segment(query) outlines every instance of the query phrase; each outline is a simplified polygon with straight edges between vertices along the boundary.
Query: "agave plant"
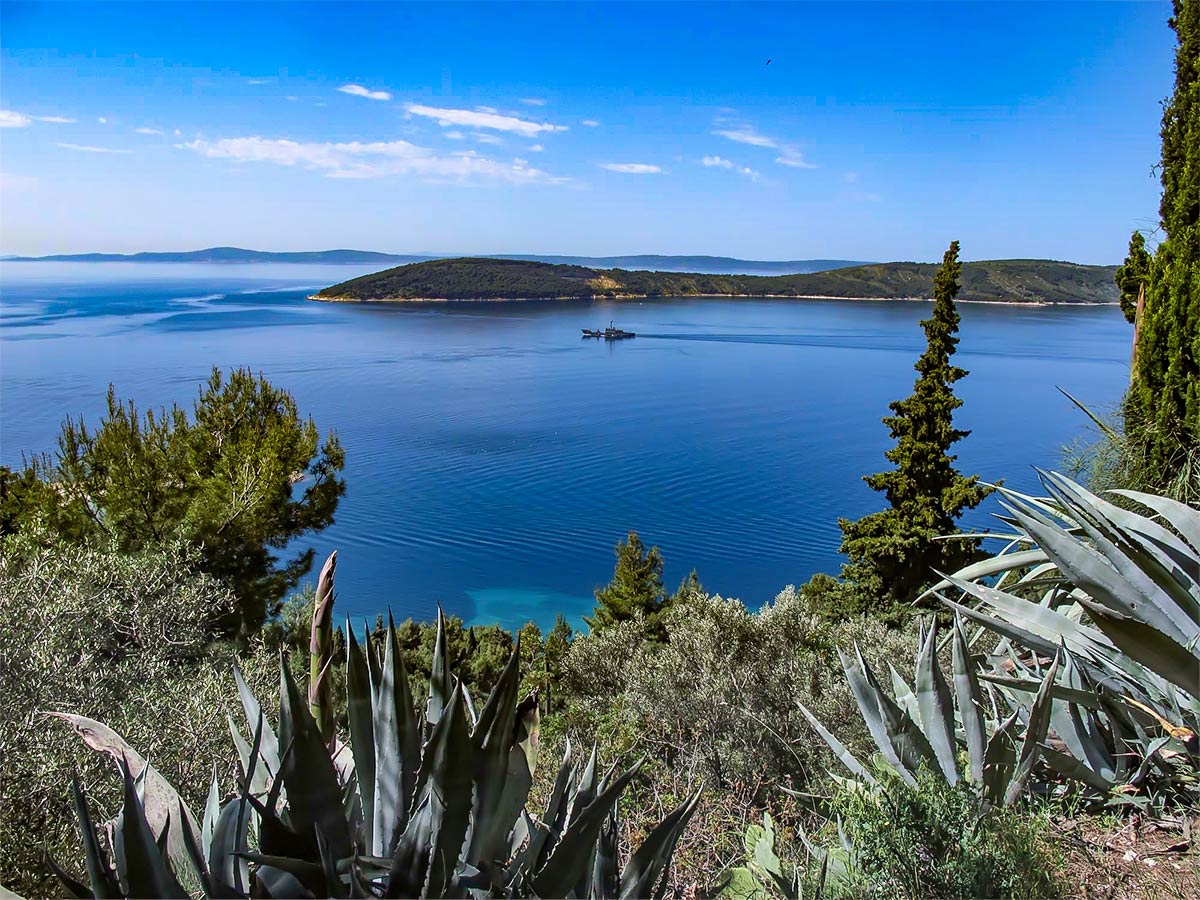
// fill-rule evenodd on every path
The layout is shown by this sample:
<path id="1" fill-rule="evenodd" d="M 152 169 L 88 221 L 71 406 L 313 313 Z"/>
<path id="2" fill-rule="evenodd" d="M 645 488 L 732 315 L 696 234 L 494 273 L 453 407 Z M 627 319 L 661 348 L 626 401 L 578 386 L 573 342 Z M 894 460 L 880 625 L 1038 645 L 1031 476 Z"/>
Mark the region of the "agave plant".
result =
<path id="1" fill-rule="evenodd" d="M 327 689 L 322 687 L 331 645 L 317 630 L 332 628 L 333 558 L 322 571 L 314 618 L 313 689 L 306 701 L 285 660 L 282 664 L 278 731 L 272 727 L 239 671 L 234 673 L 249 729 L 246 734 L 229 722 L 240 761 L 240 789 L 222 805 L 215 777 L 199 821 L 145 760 L 120 754 L 125 800 L 119 817 L 106 827 L 114 865 L 110 864 L 81 790 L 74 789 L 89 882 L 77 881 L 55 866 L 64 888 L 74 896 L 115 897 L 138 896 L 186 897 L 191 886 L 207 897 L 661 897 L 673 851 L 699 800 L 699 792 L 665 816 L 621 868 L 617 850 L 617 801 L 638 768 L 598 776 L 595 751 L 582 769 L 573 763 L 569 745 L 544 810 L 534 817 L 526 809 L 538 753 L 538 706 L 534 697 L 519 702 L 519 644 L 479 712 L 462 684 L 452 677 L 445 647 L 445 622 L 439 610 L 431 680 L 423 712 L 415 705 L 393 625 L 389 620 L 382 655 L 369 643 L 360 646 L 347 622 L 346 692 L 349 746 L 336 741 Z M 72 723 L 97 747 L 105 726 L 78 719 Z M 108 731 L 107 750 L 125 743 Z"/>
<path id="2" fill-rule="evenodd" d="M 1008 541 L 1004 552 L 946 577 L 928 592 L 957 613 L 999 636 L 991 670 L 979 677 L 1001 689 L 1013 704 L 1024 705 L 1031 693 L 1051 687 L 1053 740 L 1042 748 L 1043 759 L 1059 773 L 1099 791 L 1130 795 L 1149 782 L 1195 790 L 1198 767 L 1196 736 L 1200 728 L 1200 511 L 1165 497 L 1130 491 L 1114 492 L 1156 515 L 1150 518 L 1100 498 L 1060 474 L 1038 472 L 1050 496 L 1038 499 L 1001 488 L 1012 533 L 996 535 Z M 1059 683 L 1041 671 L 1039 660 L 1055 654 L 1063 659 Z"/>
<path id="3" fill-rule="evenodd" d="M 1027 710 L 1018 707 L 1003 717 L 994 696 L 979 682 L 962 621 L 955 618 L 952 639 L 952 680 L 947 681 L 938 658 L 936 620 L 920 630 L 914 681 L 912 685 L 891 668 L 892 694 L 883 689 L 874 671 L 857 650 L 852 660 L 839 651 L 843 668 L 867 729 L 878 751 L 878 761 L 912 787 L 924 769 L 955 786 L 964 777 L 978 790 L 983 810 L 993 805 L 1010 805 L 1020 797 L 1036 763 L 1049 726 L 1050 690 L 1060 663 L 1057 654 L 1050 663 L 1044 682 Z M 800 711 L 855 777 L 869 785 L 877 785 L 871 766 L 860 761 L 801 703 Z M 964 743 L 968 760 L 963 774 L 959 771 L 958 746 Z M 1017 742 L 1018 724 L 1024 727 L 1024 736 Z"/>

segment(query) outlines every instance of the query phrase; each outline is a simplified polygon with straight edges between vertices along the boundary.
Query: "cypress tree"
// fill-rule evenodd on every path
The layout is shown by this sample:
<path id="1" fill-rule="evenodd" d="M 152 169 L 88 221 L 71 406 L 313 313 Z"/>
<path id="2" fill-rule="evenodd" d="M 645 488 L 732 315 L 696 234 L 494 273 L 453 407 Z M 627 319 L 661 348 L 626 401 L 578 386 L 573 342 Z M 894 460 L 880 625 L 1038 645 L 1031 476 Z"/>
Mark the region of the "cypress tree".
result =
<path id="1" fill-rule="evenodd" d="M 1145 248 L 1145 240 L 1141 232 L 1135 230 L 1131 235 L 1128 254 L 1123 265 L 1117 268 L 1114 279 L 1120 290 L 1120 307 L 1127 321 L 1131 323 L 1135 321 L 1138 296 L 1142 289 L 1150 280 L 1152 258 Z"/>
<path id="2" fill-rule="evenodd" d="M 1161 130 L 1162 143 L 1160 220 L 1164 237 L 1155 254 L 1137 343 L 1132 382 L 1125 406 L 1126 435 L 1142 467 L 1142 486 L 1166 491 L 1193 501 L 1200 496 L 1200 0 L 1174 0 L 1174 16 L 1169 22 L 1177 37 L 1174 92 L 1164 111 Z"/>
<path id="3" fill-rule="evenodd" d="M 951 387 L 968 373 L 950 362 L 958 342 L 959 315 L 954 302 L 960 288 L 959 243 L 953 241 L 935 277 L 933 314 L 921 323 L 928 345 L 914 367 L 918 374 L 911 397 L 889 404 L 894 414 L 883 419 L 896 443 L 885 455 L 896 468 L 864 477 L 868 485 L 886 496 L 890 507 L 855 521 L 839 520 L 843 540 L 840 550 L 850 558 L 843 571 L 850 608 L 879 604 L 879 611 L 889 618 L 899 614 L 899 606 L 913 599 L 921 587 L 931 581 L 933 570 L 951 572 L 975 558 L 979 548 L 978 540 L 935 540 L 956 531 L 955 521 L 964 509 L 975 507 L 990 491 L 975 476 L 965 477 L 954 468 L 955 456 L 948 453 L 950 446 L 970 433 L 953 427 L 953 413 L 962 403 Z"/>
<path id="4" fill-rule="evenodd" d="M 617 623 L 630 620 L 638 613 L 644 615 L 654 631 L 658 629 L 656 617 L 666 601 L 662 578 L 664 561 L 657 546 L 646 549 L 637 532 L 630 531 L 626 540 L 615 546 L 616 563 L 612 580 L 608 585 L 595 591 L 597 603 L 591 618 L 584 619 L 593 631 L 598 631 Z"/>

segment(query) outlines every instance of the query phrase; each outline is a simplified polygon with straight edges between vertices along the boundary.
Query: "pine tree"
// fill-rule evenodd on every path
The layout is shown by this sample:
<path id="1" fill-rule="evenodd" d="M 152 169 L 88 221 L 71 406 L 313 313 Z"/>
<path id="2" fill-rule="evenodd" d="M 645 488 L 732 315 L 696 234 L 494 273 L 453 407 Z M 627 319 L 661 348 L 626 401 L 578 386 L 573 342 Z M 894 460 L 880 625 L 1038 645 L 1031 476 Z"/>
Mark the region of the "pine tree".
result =
<path id="1" fill-rule="evenodd" d="M 616 623 L 630 620 L 638 613 L 643 615 L 654 631 L 658 630 L 657 615 L 665 605 L 666 599 L 663 584 L 663 559 L 658 547 L 652 547 L 647 551 L 636 532 L 630 531 L 626 539 L 615 547 L 616 563 L 612 579 L 608 585 L 595 591 L 597 603 L 591 618 L 584 619 L 593 631 L 599 631 Z"/>
<path id="2" fill-rule="evenodd" d="M 919 374 L 911 397 L 889 404 L 894 414 L 883 419 L 896 443 L 885 455 L 896 468 L 864 477 L 870 487 L 885 494 L 890 507 L 855 521 L 839 520 L 843 536 L 841 551 L 850 558 L 842 574 L 851 589 L 846 591 L 851 606 L 875 605 L 884 616 L 895 617 L 900 605 L 912 600 L 922 586 L 930 582 L 934 571 L 952 572 L 978 554 L 978 540 L 935 540 L 956 531 L 955 521 L 964 509 L 975 507 L 989 492 L 974 475 L 966 478 L 953 467 L 956 457 L 948 453 L 950 446 L 970 433 L 953 427 L 953 413 L 962 403 L 951 386 L 968 373 L 950 362 L 958 341 L 959 315 L 953 302 L 960 288 L 959 243 L 952 242 L 934 279 L 934 302 L 932 315 L 921 323 L 928 345 L 914 367 Z"/>
<path id="3" fill-rule="evenodd" d="M 1120 290 L 1120 307 L 1127 321 L 1131 323 L 1135 321 L 1137 303 L 1140 292 L 1149 281 L 1151 273 L 1152 258 L 1145 248 L 1145 240 L 1141 232 L 1135 230 L 1131 235 L 1128 254 L 1123 265 L 1117 268 L 1114 279 Z"/>
<path id="4" fill-rule="evenodd" d="M 1164 237 L 1155 254 L 1136 350 L 1132 384 L 1125 406 L 1126 435 L 1143 467 L 1143 486 L 1168 492 L 1194 500 L 1200 496 L 1200 0 L 1174 0 L 1174 17 L 1169 21 L 1179 41 L 1176 53 L 1174 94 L 1164 110 L 1161 131 L 1162 144 L 1160 220 Z"/>

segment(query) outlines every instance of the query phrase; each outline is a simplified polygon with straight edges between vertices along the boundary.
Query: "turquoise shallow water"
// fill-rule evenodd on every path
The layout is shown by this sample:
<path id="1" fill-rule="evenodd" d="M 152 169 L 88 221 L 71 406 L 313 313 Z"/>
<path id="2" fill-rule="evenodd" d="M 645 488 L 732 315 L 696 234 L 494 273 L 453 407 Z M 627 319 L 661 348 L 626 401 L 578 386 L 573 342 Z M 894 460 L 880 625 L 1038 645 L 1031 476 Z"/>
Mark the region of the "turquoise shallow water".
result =
<path id="1" fill-rule="evenodd" d="M 50 449 L 63 416 L 82 413 L 95 422 L 109 382 L 144 406 L 191 400 L 210 366 L 248 365 L 291 390 L 321 428 L 336 428 L 348 450 L 347 491 L 334 526 L 311 540 L 320 555 L 338 547 L 341 612 L 372 618 L 390 606 L 398 617 L 430 618 L 435 602 L 470 622 L 550 625 L 559 611 L 575 622 L 592 607 L 591 591 L 611 573 L 613 544 L 632 528 L 663 549 L 671 583 L 696 568 L 705 586 L 755 606 L 816 571 L 837 571 L 838 515 L 857 517 L 880 505 L 859 476 L 883 468 L 888 439 L 879 417 L 911 388 L 927 304 L 894 302 L 685 299 L 645 301 L 370 306 L 314 303 L 303 299 L 313 289 L 362 273 L 352 267 L 2 263 L 0 272 L 0 462 L 15 464 L 24 452 Z M 1127 379 L 1129 328 L 1113 308 L 1041 308 L 963 304 L 958 362 L 972 373 L 960 385 L 960 423 L 974 432 L 958 446 L 962 468 L 1023 488 L 1033 487 L 1032 465 L 1059 466 L 1062 446 L 1087 430 L 1056 385 L 1099 407 L 1116 402 Z M 635 340 L 610 344 L 580 340 L 580 329 L 610 322 L 639 333 Z"/>

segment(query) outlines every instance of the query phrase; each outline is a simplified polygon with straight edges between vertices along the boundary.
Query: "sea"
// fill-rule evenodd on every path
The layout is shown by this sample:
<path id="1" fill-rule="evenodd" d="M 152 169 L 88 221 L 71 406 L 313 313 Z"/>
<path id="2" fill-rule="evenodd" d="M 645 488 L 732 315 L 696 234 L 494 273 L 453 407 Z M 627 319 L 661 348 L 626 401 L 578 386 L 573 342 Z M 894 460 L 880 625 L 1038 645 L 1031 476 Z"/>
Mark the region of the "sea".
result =
<path id="1" fill-rule="evenodd" d="M 551 627 L 560 613 L 578 628 L 613 569 L 614 547 L 631 529 L 662 550 L 669 589 L 694 568 L 706 589 L 757 607 L 817 572 L 838 572 L 839 517 L 855 518 L 882 507 L 861 476 L 886 467 L 888 403 L 911 392 L 928 302 L 703 298 L 591 301 L 335 304 L 307 300 L 314 290 L 371 271 L 357 266 L 0 262 L 0 464 L 16 466 L 29 454 L 52 450 L 65 416 L 98 424 L 109 385 L 144 410 L 179 403 L 189 408 L 212 368 L 249 367 L 289 391 L 322 431 L 336 430 L 346 450 L 346 491 L 333 525 L 285 550 L 338 551 L 338 612 L 358 621 L 386 613 L 429 621 L 438 605 L 469 623 Z M 1127 385 L 1131 330 L 1115 307 L 1063 307 L 962 303 L 957 363 L 970 372 L 955 388 L 964 402 L 955 421 L 971 434 L 955 446 L 959 469 L 1025 492 L 1038 490 L 1036 468 L 1062 469 L 1068 448 L 1097 439 L 1064 390 L 1099 412 L 1112 410 Z M 620 343 L 582 339 L 581 330 L 611 323 L 638 335 Z M 986 528 L 1000 506 L 993 499 L 964 518 L 970 527 Z"/>

